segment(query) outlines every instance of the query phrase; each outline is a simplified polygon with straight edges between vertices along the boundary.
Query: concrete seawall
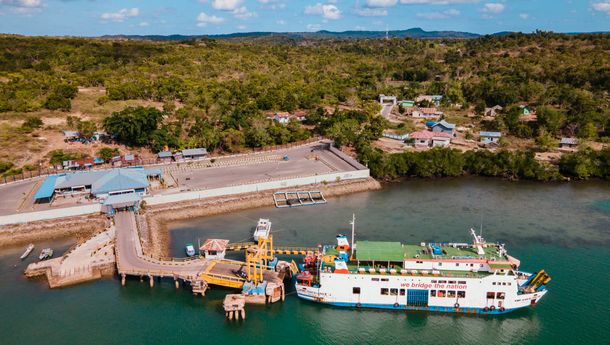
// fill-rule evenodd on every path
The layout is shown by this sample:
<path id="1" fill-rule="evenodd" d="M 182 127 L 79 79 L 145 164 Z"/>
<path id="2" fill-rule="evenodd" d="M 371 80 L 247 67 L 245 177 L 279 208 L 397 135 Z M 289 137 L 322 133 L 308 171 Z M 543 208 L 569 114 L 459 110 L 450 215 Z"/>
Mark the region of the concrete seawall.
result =
<path id="1" fill-rule="evenodd" d="M 170 222 L 231 212 L 260 207 L 274 206 L 272 194 L 277 190 L 266 190 L 257 192 L 211 198 L 193 200 L 147 207 L 145 214 L 147 222 L 147 229 L 146 234 L 142 234 L 144 245 L 144 253 L 158 257 L 169 256 L 169 231 L 167 226 Z M 327 198 L 354 193 L 380 189 L 380 183 L 371 177 L 366 179 L 348 180 L 337 182 L 303 186 L 307 189 L 322 191 Z M 291 190 L 290 188 L 281 191 Z"/>

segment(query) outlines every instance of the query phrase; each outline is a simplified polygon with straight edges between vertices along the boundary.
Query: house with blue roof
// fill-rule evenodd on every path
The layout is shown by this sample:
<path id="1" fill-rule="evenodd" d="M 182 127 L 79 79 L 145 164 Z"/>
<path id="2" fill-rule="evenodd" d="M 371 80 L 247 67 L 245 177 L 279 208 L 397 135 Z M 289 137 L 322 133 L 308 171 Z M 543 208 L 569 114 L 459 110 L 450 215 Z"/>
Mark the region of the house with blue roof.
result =
<path id="1" fill-rule="evenodd" d="M 439 122 L 434 123 L 431 127 L 432 131 L 438 133 L 445 133 L 449 134 L 453 136 L 454 134 L 455 129 L 456 125 L 448 122 L 444 120 L 442 120 Z"/>
<path id="2" fill-rule="evenodd" d="M 502 136 L 501 132 L 481 131 L 479 135 L 480 139 L 480 143 L 481 142 L 485 144 L 493 144 L 491 143 L 497 144 Z"/>

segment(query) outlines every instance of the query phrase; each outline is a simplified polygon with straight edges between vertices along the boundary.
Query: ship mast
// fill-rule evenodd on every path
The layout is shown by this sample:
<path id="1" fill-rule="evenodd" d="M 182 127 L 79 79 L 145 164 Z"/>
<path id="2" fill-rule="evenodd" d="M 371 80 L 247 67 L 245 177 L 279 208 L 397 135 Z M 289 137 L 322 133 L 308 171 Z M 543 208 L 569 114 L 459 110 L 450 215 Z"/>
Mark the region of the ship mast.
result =
<path id="1" fill-rule="evenodd" d="M 352 219 L 350 223 L 351 225 L 351 244 L 350 249 L 351 253 L 350 253 L 353 258 L 354 252 L 354 247 L 355 229 L 355 213 L 353 213 Z"/>

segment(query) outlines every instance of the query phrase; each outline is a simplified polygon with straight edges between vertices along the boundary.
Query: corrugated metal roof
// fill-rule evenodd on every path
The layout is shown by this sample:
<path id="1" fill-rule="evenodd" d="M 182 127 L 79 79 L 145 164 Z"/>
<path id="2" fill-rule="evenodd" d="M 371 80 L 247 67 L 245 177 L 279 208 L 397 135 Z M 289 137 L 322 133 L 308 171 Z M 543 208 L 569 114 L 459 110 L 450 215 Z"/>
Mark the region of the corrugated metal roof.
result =
<path id="1" fill-rule="evenodd" d="M 480 134 L 481 137 L 498 137 L 498 138 L 502 136 L 501 132 L 495 132 L 481 131 Z"/>
<path id="2" fill-rule="evenodd" d="M 204 148 L 195 148 L 193 149 L 188 149 L 182 150 L 183 157 L 184 156 L 190 156 L 201 155 L 205 155 L 207 154 L 207 150 Z"/>
<path id="3" fill-rule="evenodd" d="M 563 144 L 569 144 L 576 145 L 577 143 L 577 139 L 573 138 L 569 138 L 565 137 L 563 139 L 562 137 L 560 143 Z"/>
<path id="4" fill-rule="evenodd" d="M 360 261 L 385 261 L 400 262 L 404 260 L 404 251 L 400 242 L 390 242 L 368 241 L 358 241 L 356 247 L 356 258 Z"/>
<path id="5" fill-rule="evenodd" d="M 104 200 L 103 205 L 108 205 L 116 207 L 120 207 L 129 206 L 141 200 L 141 196 L 136 193 L 127 193 L 125 194 L 112 195 Z"/>
<path id="6" fill-rule="evenodd" d="M 150 185 L 149 184 L 146 174 L 138 169 L 113 169 L 92 184 L 91 192 L 94 194 L 100 194 L 115 191 L 146 188 Z"/>
<path id="7" fill-rule="evenodd" d="M 438 126 L 442 126 L 447 129 L 454 129 L 456 125 L 448 122 L 444 120 L 440 120 L 442 121 L 438 122 L 431 127 Z"/>
<path id="8" fill-rule="evenodd" d="M 172 152 L 170 151 L 161 151 L 163 152 L 159 152 L 158 155 L 159 158 L 171 158 L 172 156 Z"/>
<path id="9" fill-rule="evenodd" d="M 69 174 L 67 174 L 58 178 L 55 185 L 55 189 L 60 189 L 76 187 L 85 186 L 89 186 L 106 174 L 108 170 L 101 170 L 99 171 L 91 171 Z"/>
<path id="10" fill-rule="evenodd" d="M 56 180 L 60 176 L 56 175 L 49 175 L 44 181 L 37 191 L 34 197 L 35 200 L 47 199 L 52 197 L 54 193 Z"/>

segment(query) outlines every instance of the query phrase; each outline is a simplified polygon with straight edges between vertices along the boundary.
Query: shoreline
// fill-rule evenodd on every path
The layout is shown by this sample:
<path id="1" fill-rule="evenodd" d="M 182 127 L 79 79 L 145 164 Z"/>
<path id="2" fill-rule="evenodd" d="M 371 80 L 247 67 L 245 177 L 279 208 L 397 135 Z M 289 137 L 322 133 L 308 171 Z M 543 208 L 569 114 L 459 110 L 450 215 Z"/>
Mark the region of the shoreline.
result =
<path id="1" fill-rule="evenodd" d="M 169 204 L 150 206 L 144 206 L 142 211 L 138 218 L 142 225 L 140 229 L 144 253 L 158 257 L 169 257 L 169 229 L 167 225 L 172 222 L 274 205 L 272 194 L 279 190 L 266 190 L 266 191 L 201 199 Z M 82 242 L 98 231 L 104 230 L 109 224 L 108 218 L 102 214 L 91 215 L 0 226 L 0 248 L 9 247 L 14 247 L 32 242 L 71 238 L 75 239 L 76 243 Z M 319 184 L 288 188 L 281 190 L 316 189 L 322 191 L 327 198 L 365 191 L 382 189 L 381 183 L 373 178 L 368 178 L 361 180 L 349 180 L 324 184 Z"/>
<path id="2" fill-rule="evenodd" d="M 32 222 L 19 224 L 7 225 L 0 227 L 0 248 L 17 246 L 33 242 L 53 240 L 67 238 L 73 238 L 78 242 L 88 238 L 94 233 L 104 229 L 108 226 L 108 221 L 105 215 L 99 214 L 49 220 Z"/>
<path id="3" fill-rule="evenodd" d="M 170 238 L 169 234 L 171 230 L 168 225 L 173 222 L 221 214 L 274 205 L 272 194 L 279 190 L 268 190 L 266 191 L 229 196 L 203 199 L 147 208 L 141 218 L 146 221 L 146 233 L 141 233 L 144 252 L 155 257 L 170 257 Z M 354 193 L 382 189 L 381 183 L 372 178 L 361 180 L 343 181 L 334 183 L 303 186 L 299 189 L 318 189 L 324 193 L 325 198 L 340 196 Z M 300 188 L 288 188 L 288 190 L 296 190 Z"/>

